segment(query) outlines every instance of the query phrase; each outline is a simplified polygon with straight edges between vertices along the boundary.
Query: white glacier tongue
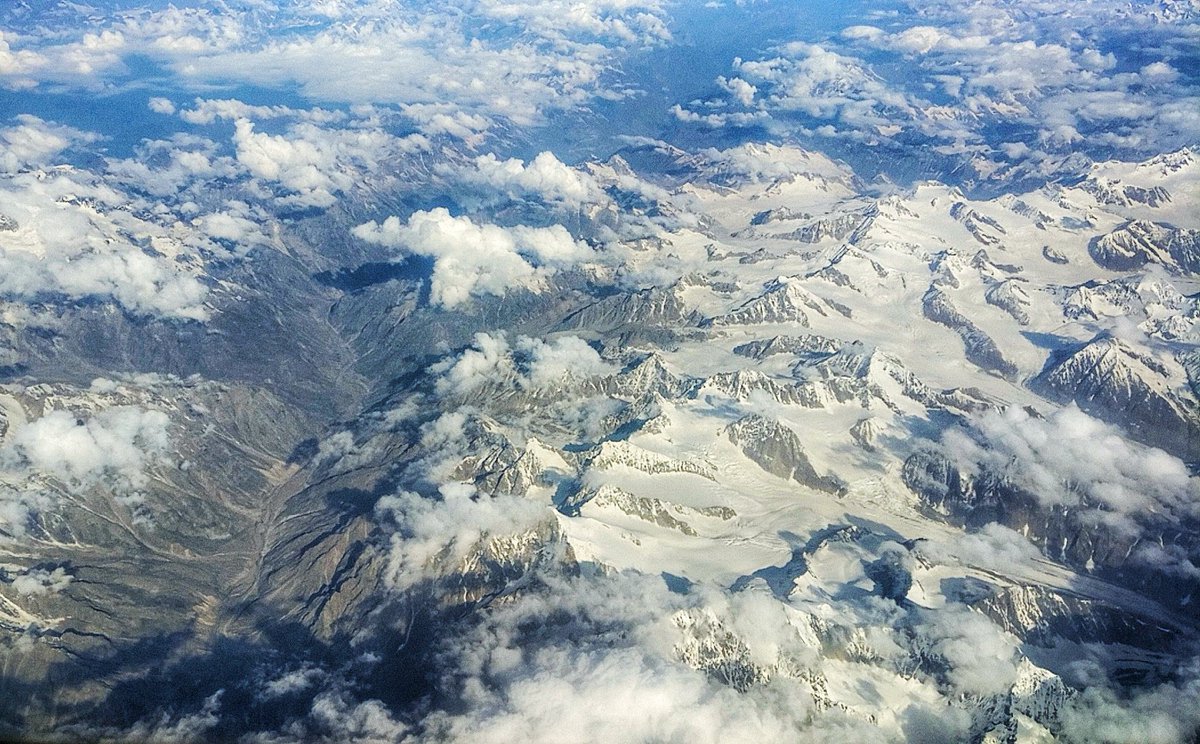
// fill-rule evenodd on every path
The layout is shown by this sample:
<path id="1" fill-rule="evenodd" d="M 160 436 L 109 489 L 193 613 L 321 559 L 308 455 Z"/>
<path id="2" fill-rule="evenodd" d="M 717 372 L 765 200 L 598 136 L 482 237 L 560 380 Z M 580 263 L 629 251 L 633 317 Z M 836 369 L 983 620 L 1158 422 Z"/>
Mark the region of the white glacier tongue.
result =
<path id="1" fill-rule="evenodd" d="M 1169 660 L 1186 656 L 1195 631 L 1200 487 L 1192 474 L 1200 416 L 1188 231 L 1161 220 L 1194 194 L 1177 168 L 1106 163 L 1104 180 L 980 200 L 933 181 L 873 199 L 855 197 L 863 184 L 801 154 L 778 148 L 723 155 L 731 164 L 713 170 L 703 156 L 667 150 L 609 163 L 610 177 L 671 184 L 669 219 L 629 239 L 614 238 L 582 273 L 604 293 L 485 301 L 463 319 L 459 345 L 385 390 L 382 406 L 406 410 L 390 430 L 362 419 L 347 429 L 353 448 L 387 474 L 372 487 L 407 490 L 393 526 L 357 516 L 389 539 L 363 537 L 353 578 L 341 568 L 267 581 L 271 592 L 363 592 L 385 565 L 428 577 L 394 632 L 425 633 L 454 616 L 435 662 L 413 649 L 406 662 L 448 664 L 456 676 L 441 692 L 472 714 L 433 716 L 444 733 L 472 720 L 486 729 L 503 723 L 472 707 L 480 695 L 502 708 L 541 678 L 584 690 L 613 664 L 669 674 L 675 701 L 709 694 L 730 712 L 748 707 L 791 732 L 834 726 L 887 740 L 1038 741 L 1070 739 L 1100 689 L 1141 686 L 1165 696 L 1189 684 Z M 281 528 L 280 544 L 300 539 L 315 496 L 342 486 L 314 481 Z M 574 353 L 552 384 L 538 388 L 527 348 Z M 409 320 L 358 343 L 400 348 L 425 334 L 421 309 Z M 472 667 L 462 649 L 481 635 L 501 641 L 512 659 Z M 371 613 L 350 597 L 328 621 L 333 636 Z M 330 561 L 351 550 L 332 535 L 310 544 Z M 414 564 L 411 548 L 440 541 L 445 547 Z M 633 592 L 636 606 L 608 606 L 612 595 Z M 782 695 L 807 724 L 772 707 Z M 1120 186 L 1117 173 L 1137 173 L 1136 186 Z"/>
<path id="2" fill-rule="evenodd" d="M 123 643 L 120 613 L 168 629 L 198 618 L 179 657 L 200 664 L 282 659 L 219 688 L 256 700 L 300 700 L 262 718 L 297 739 L 325 736 L 334 720 L 383 720 L 430 740 L 511 739 L 512 726 L 534 725 L 547 694 L 583 716 L 583 724 L 650 740 L 724 730 L 732 741 L 765 731 L 776 737 L 975 741 L 1070 741 L 1090 710 L 1188 694 L 1200 556 L 1200 486 L 1191 469 L 1200 456 L 1200 358 L 1191 252 L 1195 225 L 1178 218 L 1196 196 L 1190 153 L 1148 164 L 1104 163 L 1088 181 L 985 200 L 931 180 L 907 189 L 860 182 L 840 163 L 775 144 L 695 154 L 658 147 L 568 171 L 578 177 L 541 182 L 503 162 L 506 188 L 577 184 L 588 209 L 521 201 L 488 210 L 517 220 L 568 221 L 589 250 L 536 283 L 491 288 L 446 308 L 429 291 L 430 275 L 373 267 L 344 288 L 322 284 L 319 317 L 277 316 L 302 339 L 279 374 L 306 369 L 308 349 L 331 349 L 318 324 L 344 344 L 318 358 L 348 360 L 344 377 L 294 377 L 290 387 L 131 374 L 89 383 L 7 385 L 0 396 L 3 546 L 0 629 L 33 645 L 30 669 Z M 198 571 L 188 597 L 150 618 L 139 594 Z M 348 216 L 279 227 L 281 245 L 365 223 Z M 662 702 L 635 722 L 589 704 L 626 695 Z M 517 240 L 501 222 L 463 218 L 436 228 Z M 62 447 L 34 435 L 57 425 L 89 467 L 66 467 Z M 296 413 L 293 400 L 340 388 L 338 404 Z M 113 578 L 144 554 L 160 567 L 124 586 Z M 195 703 L 160 692 L 137 710 Z M 152 660 L 144 667 L 187 676 L 192 664 Z M 243 650 L 210 652 L 225 637 L 257 639 Z M 232 313 L 239 287 L 229 284 L 217 318 Z M 179 462 L 160 459 L 166 442 L 179 441 Z M 64 353 L 28 344 L 21 353 Z"/>
<path id="3" fill-rule="evenodd" d="M 96 133 L 22 113 L 0 124 L 0 740 L 319 742 L 1185 742 L 1200 740 L 1200 160 L 1194 148 L 1196 1 L 928 4 L 909 10 L 810 2 L 665 3 L 660 0 L 476 1 L 455 10 L 433 2 L 120 3 L 20 3 L 0 9 L 0 101 L 95 120 Z"/>

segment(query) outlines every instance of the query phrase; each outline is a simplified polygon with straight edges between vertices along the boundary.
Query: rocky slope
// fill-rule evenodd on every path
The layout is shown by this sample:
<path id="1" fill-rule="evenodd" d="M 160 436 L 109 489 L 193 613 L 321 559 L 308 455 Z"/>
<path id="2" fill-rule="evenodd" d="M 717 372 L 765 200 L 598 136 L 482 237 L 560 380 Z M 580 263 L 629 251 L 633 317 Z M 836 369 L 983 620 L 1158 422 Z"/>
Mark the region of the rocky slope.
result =
<path id="1" fill-rule="evenodd" d="M 785 148 L 762 148 L 793 172 L 761 180 L 715 159 L 646 145 L 585 170 L 624 197 L 570 213 L 579 239 L 607 235 L 591 261 L 452 307 L 436 306 L 427 285 L 431 266 L 408 266 L 350 234 L 357 211 L 302 218 L 281 228 L 280 250 L 223 277 L 211 324 L 148 321 L 103 307 L 46 307 L 36 322 L 9 322 L 2 420 L 0 623 L 6 646 L 2 715 L 12 730 L 90 735 L 200 715 L 211 737 L 280 732 L 297 739 L 335 736 L 317 712 L 338 702 L 341 720 L 374 711 L 417 736 L 453 730 L 452 715 L 491 695 L 512 696 L 560 651 L 584 666 L 651 664 L 728 701 L 793 700 L 805 718 L 898 739 L 932 720 L 960 741 L 1023 741 L 1060 735 L 1087 684 L 1078 669 L 1128 685 L 1163 682 L 1162 658 L 1185 657 L 1195 629 L 1196 483 L 1187 464 L 1198 458 L 1192 257 L 1197 174 L 1157 186 L 1141 164 L 1107 164 L 1105 179 L 986 201 L 933 182 L 878 195 L 836 162 Z M 53 445 L 61 440 L 107 453 L 85 467 Z M 513 201 L 494 213 L 552 216 L 557 207 Z M 342 265 L 321 250 L 346 243 Z M 547 645 L 530 652 L 535 627 Z"/>

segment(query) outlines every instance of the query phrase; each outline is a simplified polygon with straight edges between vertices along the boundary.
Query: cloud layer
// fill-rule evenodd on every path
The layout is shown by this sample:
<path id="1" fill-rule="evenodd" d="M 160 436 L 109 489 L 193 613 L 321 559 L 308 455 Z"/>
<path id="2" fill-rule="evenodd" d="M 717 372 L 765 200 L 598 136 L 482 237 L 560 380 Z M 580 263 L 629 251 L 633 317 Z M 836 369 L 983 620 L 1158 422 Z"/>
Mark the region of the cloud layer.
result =
<path id="1" fill-rule="evenodd" d="M 289 2 L 235 9 L 218 2 L 199 2 L 190 7 L 86 15 L 83 9 L 64 8 L 30 19 L 38 11 L 17 9 L 10 28 L 0 36 L 0 84 L 16 90 L 53 84 L 95 89 L 127 79 L 135 57 L 150 59 L 172 71 L 182 85 L 200 87 L 233 81 L 274 89 L 282 85 L 295 86 L 311 100 L 350 104 L 366 103 L 445 107 L 427 119 L 430 133 L 474 129 L 471 116 L 526 125 L 541 121 L 547 112 L 576 107 L 598 95 L 612 96 L 604 81 L 612 57 L 623 48 L 655 44 L 670 39 L 659 0 L 594 0 L 567 3 L 556 0 L 518 4 L 496 0 L 470 0 L 454 13 L 437 4 L 372 0 L 351 5 L 339 2 Z"/>
<path id="2" fill-rule="evenodd" d="M 1002 2 L 986 2 L 965 6 L 948 3 L 922 4 L 918 13 L 852 19 L 837 35 L 816 43 L 802 39 L 778 45 L 773 54 L 734 60 L 729 73 L 715 79 L 722 96 L 676 108 L 678 118 L 711 126 L 761 124 L 782 135 L 844 139 L 874 145 L 924 146 L 941 155 L 964 158 L 985 178 L 1001 167 L 1050 172 L 1075 153 L 1146 155 L 1189 145 L 1200 125 L 1200 92 L 1194 78 L 1179 73 L 1196 30 L 1195 17 L 1164 18 L 1155 3 L 1138 6 L 1106 1 L 1066 8 L 1050 3 L 1017 6 Z M 1138 32 L 1155 52 L 1148 57 L 1113 38 L 1122 29 Z"/>

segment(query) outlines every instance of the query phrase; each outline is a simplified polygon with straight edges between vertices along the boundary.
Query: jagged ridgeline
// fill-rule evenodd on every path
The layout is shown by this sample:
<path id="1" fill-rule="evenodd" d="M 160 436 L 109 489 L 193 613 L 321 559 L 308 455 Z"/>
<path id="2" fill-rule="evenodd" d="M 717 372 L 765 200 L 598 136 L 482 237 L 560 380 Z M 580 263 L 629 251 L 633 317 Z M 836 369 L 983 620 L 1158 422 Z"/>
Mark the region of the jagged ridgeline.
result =
<path id="1" fill-rule="evenodd" d="M 1085 741 L 1095 716 L 1156 721 L 1185 737 L 1189 717 L 1153 718 L 1165 706 L 1194 702 L 1200 514 L 1194 465 L 1200 456 L 1200 339 L 1196 252 L 1200 213 L 1200 162 L 1188 149 L 1142 162 L 1101 162 L 1083 178 L 988 199 L 939 182 L 865 185 L 844 163 L 795 147 L 752 145 L 690 152 L 639 142 L 613 157 L 572 167 L 540 160 L 570 197 L 533 198 L 512 185 L 489 192 L 480 173 L 497 166 L 464 149 L 396 155 L 397 178 L 350 187 L 327 207 L 261 216 L 271 229 L 245 256 L 208 247 L 189 263 L 204 300 L 159 313 L 63 291 L 5 300 L 0 326 L 4 380 L 0 393 L 0 630 L 4 644 L 0 707 L 5 736 L 171 740 L 546 740 L 549 711 L 596 731 L 658 741 L 759 732 L 764 740 Z M 135 246 L 156 217 L 66 198 L 55 202 Z M 3 217 L 0 234 L 33 241 L 22 218 Z"/>
<path id="2" fill-rule="evenodd" d="M 1196 0 L 872 3 L 621 0 L 254 0 L 18 2 L 0 4 L 0 742 L 339 742 L 871 742 L 1187 744 L 1200 738 L 1200 7 Z"/>

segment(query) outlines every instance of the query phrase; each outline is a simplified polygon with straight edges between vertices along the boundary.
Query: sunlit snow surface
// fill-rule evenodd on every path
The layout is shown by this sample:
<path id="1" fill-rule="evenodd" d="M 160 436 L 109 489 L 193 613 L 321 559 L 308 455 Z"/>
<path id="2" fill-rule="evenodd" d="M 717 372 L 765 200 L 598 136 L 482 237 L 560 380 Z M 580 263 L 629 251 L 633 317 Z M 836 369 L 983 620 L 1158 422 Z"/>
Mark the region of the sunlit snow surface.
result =
<path id="1" fill-rule="evenodd" d="M 4 740 L 291 741 L 639 741 L 1188 742 L 1199 736 L 1200 431 L 1200 6 L 1192 2 L 788 2 L 269 0 L 68 3 L 16 0 L 0 9 L 0 731 Z"/>

